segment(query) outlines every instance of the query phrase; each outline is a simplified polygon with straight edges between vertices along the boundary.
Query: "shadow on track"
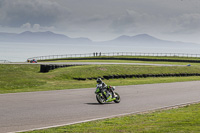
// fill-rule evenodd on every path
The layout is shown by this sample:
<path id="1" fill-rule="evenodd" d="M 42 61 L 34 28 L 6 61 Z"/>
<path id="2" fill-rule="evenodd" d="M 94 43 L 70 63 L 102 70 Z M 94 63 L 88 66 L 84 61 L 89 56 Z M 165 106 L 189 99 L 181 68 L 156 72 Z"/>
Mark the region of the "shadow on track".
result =
<path id="1" fill-rule="evenodd" d="M 106 103 L 102 104 L 96 103 L 86 103 L 84 104 L 91 105 L 103 105 L 110 104 L 114 104 L 112 103 Z"/>

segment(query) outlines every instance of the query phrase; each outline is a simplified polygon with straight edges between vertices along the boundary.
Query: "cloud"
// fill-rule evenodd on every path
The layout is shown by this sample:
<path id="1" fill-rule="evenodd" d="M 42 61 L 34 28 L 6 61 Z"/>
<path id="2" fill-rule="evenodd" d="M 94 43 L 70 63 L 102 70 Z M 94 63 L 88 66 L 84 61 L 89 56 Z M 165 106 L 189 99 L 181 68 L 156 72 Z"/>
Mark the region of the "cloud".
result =
<path id="1" fill-rule="evenodd" d="M 68 9 L 67 9 L 56 2 L 55 1 L 47 0 L 33 0 L 35 1 L 29 0 L 3 0 L 0 4 L 1 4 L 0 9 L 0 17 L 1 15 L 0 21 L 0 25 L 6 26 L 17 27 L 18 27 L 27 22 L 28 22 L 31 24 L 39 24 L 45 26 L 50 26 L 54 24 L 58 21 L 62 21 L 62 19 L 67 17 L 70 13 L 69 13 Z"/>
<path id="2" fill-rule="evenodd" d="M 39 24 L 35 24 L 31 25 L 30 23 L 26 23 L 22 25 L 21 28 L 22 29 L 25 31 L 36 31 L 34 32 L 42 31 L 51 31 L 55 30 L 55 27 L 51 26 L 50 27 L 46 26 L 42 26 Z"/>
<path id="3" fill-rule="evenodd" d="M 166 15 L 166 12 L 162 14 L 162 12 L 159 14 L 150 12 L 146 12 L 134 10 L 127 9 L 125 12 L 117 17 L 113 18 L 113 20 L 110 26 L 110 27 L 114 33 L 124 34 L 139 33 L 155 33 L 155 32 L 171 34 L 171 33 L 176 34 L 200 33 L 200 12 L 188 13 L 182 12 L 184 13 L 180 13 L 169 15 L 171 14 Z"/>
<path id="4" fill-rule="evenodd" d="M 22 25 L 21 28 L 26 29 L 31 29 L 32 28 L 30 23 L 26 23 Z"/>
<path id="5" fill-rule="evenodd" d="M 102 38 L 108 38 L 109 35 L 115 37 L 123 34 L 130 35 L 134 35 L 139 33 L 158 34 L 177 34 L 187 34 L 189 33 L 200 34 L 200 9 L 199 11 L 200 1 L 198 0 L 133 0 L 71 0 L 0 0 L 0 28 L 4 27 L 5 32 L 5 27 L 9 27 L 9 31 L 12 28 L 16 30 L 18 27 L 19 31 L 26 30 L 39 31 L 46 30 L 50 30 L 54 31 L 58 33 L 64 33 L 67 35 L 72 35 L 73 37 L 80 36 Z"/>
<path id="6" fill-rule="evenodd" d="M 123 14 L 119 16 L 114 19 L 110 26 L 113 30 L 113 32 L 120 33 L 136 33 L 140 32 L 147 33 L 152 30 L 156 28 L 158 28 L 162 27 L 163 21 L 167 20 L 161 16 L 157 16 L 156 14 L 150 14 L 146 12 L 142 12 L 134 10 L 127 9 Z"/>
<path id="7" fill-rule="evenodd" d="M 173 34 L 177 33 L 175 34 L 179 33 L 184 34 L 199 33 L 200 29 L 200 14 L 196 13 L 192 13 L 188 14 L 183 14 L 179 16 L 172 18 L 171 19 L 171 25 L 173 25 L 173 31 L 172 29 L 170 33 L 175 33 Z"/>

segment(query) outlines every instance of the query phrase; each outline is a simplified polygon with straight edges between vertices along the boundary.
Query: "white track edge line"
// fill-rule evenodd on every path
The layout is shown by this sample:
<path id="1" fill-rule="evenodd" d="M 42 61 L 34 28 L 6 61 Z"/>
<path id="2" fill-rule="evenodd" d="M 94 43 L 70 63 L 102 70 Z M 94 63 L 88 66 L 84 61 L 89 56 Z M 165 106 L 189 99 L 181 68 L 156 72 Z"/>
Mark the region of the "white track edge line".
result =
<path id="1" fill-rule="evenodd" d="M 70 123 L 57 125 L 44 127 L 39 128 L 35 128 L 26 130 L 17 131 L 7 132 L 10 133 L 17 133 L 30 131 L 41 130 L 46 129 L 59 127 L 71 125 L 83 123 L 88 122 L 99 120 L 107 119 L 112 118 L 124 116 L 135 114 L 139 114 L 148 113 L 154 112 L 160 110 L 166 110 L 175 108 L 187 106 L 188 105 L 200 103 L 200 101 L 194 101 L 196 102 L 184 103 L 175 105 L 162 107 L 148 110 L 144 111 L 138 111 L 134 112 L 126 113 L 115 115 L 105 117 L 97 118 L 86 120 L 74 122 Z"/>

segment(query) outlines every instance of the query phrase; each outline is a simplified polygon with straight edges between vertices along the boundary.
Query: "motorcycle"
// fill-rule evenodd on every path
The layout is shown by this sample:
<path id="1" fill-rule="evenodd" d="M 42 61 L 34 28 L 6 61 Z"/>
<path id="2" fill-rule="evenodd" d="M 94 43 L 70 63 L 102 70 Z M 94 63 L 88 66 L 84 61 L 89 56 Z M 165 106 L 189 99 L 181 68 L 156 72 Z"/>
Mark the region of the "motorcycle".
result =
<path id="1" fill-rule="evenodd" d="M 101 104 L 104 104 L 105 103 L 114 101 L 115 103 L 119 103 L 121 99 L 120 100 L 120 95 L 116 92 L 114 92 L 115 88 L 116 87 L 111 87 L 110 89 L 112 89 L 114 94 L 114 98 L 112 97 L 112 93 L 113 92 L 109 91 L 109 89 L 103 88 L 102 85 L 97 85 L 96 90 L 95 92 L 97 101 Z"/>

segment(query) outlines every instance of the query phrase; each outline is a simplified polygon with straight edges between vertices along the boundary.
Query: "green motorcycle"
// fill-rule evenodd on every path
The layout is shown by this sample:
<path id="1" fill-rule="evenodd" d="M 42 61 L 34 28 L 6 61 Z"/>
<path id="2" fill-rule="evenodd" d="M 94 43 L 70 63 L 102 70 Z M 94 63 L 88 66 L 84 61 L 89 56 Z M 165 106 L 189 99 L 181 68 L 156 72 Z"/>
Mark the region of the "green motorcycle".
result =
<path id="1" fill-rule="evenodd" d="M 104 88 L 103 89 L 101 85 L 97 85 L 96 90 L 95 92 L 97 101 L 101 104 L 104 104 L 105 103 L 114 101 L 115 103 L 119 103 L 121 99 L 120 100 L 120 95 L 116 92 L 114 92 L 115 88 L 115 87 L 108 88 L 110 89 L 108 89 Z M 113 93 L 114 93 L 114 97 L 112 97 L 112 92 L 108 90 L 111 89 L 112 89 Z"/>

